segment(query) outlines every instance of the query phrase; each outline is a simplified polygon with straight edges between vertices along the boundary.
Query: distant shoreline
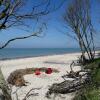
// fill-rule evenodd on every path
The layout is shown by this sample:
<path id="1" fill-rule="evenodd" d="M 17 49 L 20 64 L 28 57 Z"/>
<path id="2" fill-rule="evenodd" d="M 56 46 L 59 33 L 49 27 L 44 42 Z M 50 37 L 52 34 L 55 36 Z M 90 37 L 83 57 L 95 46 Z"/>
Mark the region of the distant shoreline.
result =
<path id="1" fill-rule="evenodd" d="M 49 56 L 60 55 L 69 54 L 80 53 L 82 52 L 76 51 L 75 52 L 71 52 L 61 53 L 53 54 L 49 54 L 37 55 L 31 56 L 19 57 L 6 58 L 0 58 L 0 61 L 12 60 L 16 59 L 14 60 L 20 59 L 29 58 L 40 57 Z"/>
<path id="2" fill-rule="evenodd" d="M 79 49 L 75 50 L 77 49 L 73 50 L 75 49 L 71 50 L 73 49 L 70 50 L 68 49 L 69 50 L 65 49 L 63 50 L 62 48 L 61 51 L 59 50 L 56 52 L 57 49 L 53 51 L 48 51 L 48 49 L 46 50 L 47 49 L 42 49 L 42 52 L 41 49 L 37 52 L 37 48 L 35 51 L 33 48 L 33 51 L 27 50 L 28 51 L 24 51 L 24 49 L 21 51 L 17 51 L 17 54 L 15 50 L 17 49 L 13 50 L 9 52 L 9 49 L 8 51 L 6 50 L 7 51 L 2 53 L 2 50 L 0 53 L 0 61 L 10 60 L 19 59 L 27 58 L 40 57 L 47 56 L 58 55 L 69 54 L 73 53 L 71 54 L 76 53 L 81 53 L 81 51 Z M 100 51 L 100 50 L 96 50 L 96 51 Z M 6 55 L 3 55 L 4 54 Z"/>

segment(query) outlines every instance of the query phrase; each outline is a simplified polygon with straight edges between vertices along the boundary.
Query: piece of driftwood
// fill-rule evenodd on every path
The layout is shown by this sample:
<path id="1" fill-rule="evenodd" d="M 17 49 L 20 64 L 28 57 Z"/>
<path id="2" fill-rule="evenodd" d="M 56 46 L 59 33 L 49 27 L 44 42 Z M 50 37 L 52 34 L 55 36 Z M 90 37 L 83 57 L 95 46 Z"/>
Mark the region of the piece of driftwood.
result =
<path id="1" fill-rule="evenodd" d="M 66 72 L 68 73 L 62 76 L 62 77 L 65 81 L 67 77 L 68 78 L 73 78 L 74 80 L 77 79 L 81 79 L 82 77 L 86 77 L 89 73 L 89 71 L 87 70 L 81 70 L 74 72 L 76 71 L 71 70 L 70 72 Z M 82 74 L 81 75 L 81 73 L 82 73 Z"/>
<path id="2" fill-rule="evenodd" d="M 51 86 L 46 94 L 46 97 L 49 98 L 51 94 L 64 94 L 74 92 L 82 88 L 85 84 L 90 83 L 90 81 L 89 72 L 84 70 L 82 70 L 75 72 L 72 67 L 75 65 L 73 65 L 74 63 L 73 61 L 70 66 L 71 71 L 69 72 L 67 72 L 67 74 L 62 76 L 62 77 L 64 80 L 64 81 L 60 83 L 56 83 Z M 66 78 L 71 78 L 74 80 L 66 80 Z M 83 74 L 79 74 L 82 72 L 83 72 Z"/>
<path id="3" fill-rule="evenodd" d="M 56 93 L 57 94 L 61 93 L 59 94 L 64 94 L 74 92 L 80 89 L 85 85 L 83 84 L 87 84 L 89 82 L 88 77 L 87 79 L 77 80 L 72 80 L 74 81 L 68 80 L 67 80 L 63 82 L 54 84 L 50 87 L 48 93 L 47 91 L 46 97 L 49 98 L 51 94 L 55 93 L 54 94 Z"/>
<path id="4" fill-rule="evenodd" d="M 33 88 L 29 90 L 25 96 L 23 100 L 27 100 L 27 98 L 29 98 L 31 96 L 38 96 L 38 93 L 34 93 L 34 89 L 35 90 L 40 90 L 42 88 Z M 33 90 L 33 93 L 30 92 L 32 92 Z"/>
<path id="5" fill-rule="evenodd" d="M 84 70 L 74 71 L 73 68 L 75 66 L 75 62 L 73 61 L 70 65 L 70 70 L 71 68 L 70 72 L 66 71 L 67 73 L 67 74 L 62 76 L 62 77 L 65 81 L 66 79 L 67 78 L 80 79 L 81 78 L 90 72 L 88 70 Z M 84 74 L 79 74 L 82 72 Z"/>

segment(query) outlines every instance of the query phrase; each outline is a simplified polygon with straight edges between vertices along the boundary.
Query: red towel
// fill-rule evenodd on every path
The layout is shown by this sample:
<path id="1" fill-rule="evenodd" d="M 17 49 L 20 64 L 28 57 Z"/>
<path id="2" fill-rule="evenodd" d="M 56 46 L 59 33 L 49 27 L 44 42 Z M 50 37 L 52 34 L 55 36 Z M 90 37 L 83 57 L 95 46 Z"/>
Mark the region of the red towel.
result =
<path id="1" fill-rule="evenodd" d="M 40 69 L 36 69 L 35 74 L 36 75 L 40 75 L 41 74 Z"/>
<path id="2" fill-rule="evenodd" d="M 51 68 L 47 68 L 46 72 L 44 73 L 49 74 L 53 73 L 52 72 L 52 69 Z"/>

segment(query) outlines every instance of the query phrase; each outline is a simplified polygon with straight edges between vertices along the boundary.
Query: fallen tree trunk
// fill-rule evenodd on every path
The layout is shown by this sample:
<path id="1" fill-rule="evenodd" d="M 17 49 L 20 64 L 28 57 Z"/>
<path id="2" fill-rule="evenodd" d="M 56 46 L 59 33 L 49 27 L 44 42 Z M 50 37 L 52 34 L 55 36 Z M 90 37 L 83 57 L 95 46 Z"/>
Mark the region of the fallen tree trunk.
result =
<path id="1" fill-rule="evenodd" d="M 0 87 L 2 91 L 3 98 L 1 99 L 0 97 L 0 100 L 12 100 L 10 93 L 9 87 L 8 86 L 3 76 L 1 69 L 0 70 Z"/>
<path id="2" fill-rule="evenodd" d="M 56 83 L 52 85 L 49 89 L 49 90 L 46 95 L 46 97 L 48 97 L 49 98 L 51 94 L 56 94 L 54 93 L 58 94 L 56 93 L 60 94 L 58 93 L 63 94 L 74 92 L 80 89 L 86 84 L 92 82 L 90 81 L 91 79 L 89 73 L 89 71 L 85 71 L 84 69 L 84 71 L 80 70 L 81 71 L 74 72 L 72 68 L 72 64 L 70 67 L 71 67 L 71 71 L 69 72 L 67 72 L 67 74 L 61 77 L 65 80 L 64 81 L 60 83 Z M 67 80 L 65 79 L 70 78 L 74 80 Z M 83 72 L 83 74 L 79 74 L 82 72 Z"/>
<path id="3" fill-rule="evenodd" d="M 74 92 L 80 89 L 85 85 L 83 84 L 86 84 L 90 81 L 88 79 L 85 79 L 81 80 L 72 80 L 74 81 L 67 80 L 63 82 L 57 84 L 57 83 L 52 85 L 49 89 L 49 90 L 46 95 L 46 97 L 48 97 L 49 99 L 50 95 L 54 93 L 55 95 L 55 93 L 58 94 L 56 93 L 60 94 L 58 93 L 63 94 Z"/>

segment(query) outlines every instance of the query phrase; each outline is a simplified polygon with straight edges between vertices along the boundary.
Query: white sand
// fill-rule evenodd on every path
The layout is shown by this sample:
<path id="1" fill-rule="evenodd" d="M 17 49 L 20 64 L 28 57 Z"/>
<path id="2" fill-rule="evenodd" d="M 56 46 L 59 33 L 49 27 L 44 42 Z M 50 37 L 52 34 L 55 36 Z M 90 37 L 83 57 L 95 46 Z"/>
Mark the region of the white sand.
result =
<path id="1" fill-rule="evenodd" d="M 37 66 L 37 68 L 46 67 L 48 68 L 49 67 L 58 69 L 60 72 L 58 73 L 53 73 L 49 75 L 48 75 L 44 73 L 40 74 L 42 75 L 37 76 L 33 74 L 27 75 L 24 76 L 25 80 L 25 81 L 30 82 L 26 85 L 28 86 L 24 86 L 20 88 L 13 86 L 12 89 L 12 96 L 13 100 L 17 100 L 16 97 L 16 93 L 17 93 L 19 100 L 23 100 L 23 99 L 28 91 L 33 88 L 41 88 L 38 90 L 34 90 L 34 93 L 38 93 L 38 96 L 30 96 L 27 100 L 71 100 L 74 95 L 75 94 L 58 95 L 57 95 L 55 99 L 54 98 L 54 96 L 51 96 L 51 99 L 47 99 L 45 96 L 45 94 L 48 90 L 49 86 L 53 84 L 54 83 L 58 83 L 63 81 L 64 80 L 60 77 L 65 74 L 66 74 L 66 71 L 70 71 L 70 64 L 73 60 L 77 60 L 78 56 L 79 58 L 80 53 L 74 53 L 70 54 L 66 54 L 58 55 L 46 56 L 38 57 L 28 58 L 18 59 L 10 60 L 0 61 L 0 65 L 5 79 L 7 79 L 11 72 L 17 69 L 22 69 L 34 67 L 36 68 Z M 75 66 L 74 69 L 75 71 L 80 70 L 80 66 Z"/>

